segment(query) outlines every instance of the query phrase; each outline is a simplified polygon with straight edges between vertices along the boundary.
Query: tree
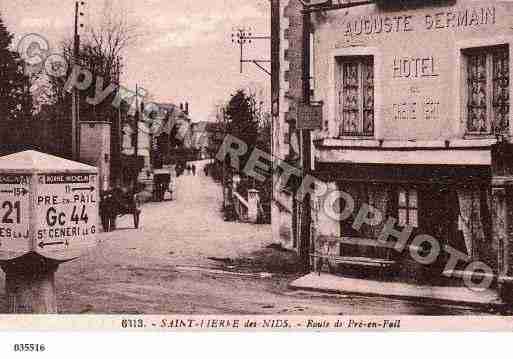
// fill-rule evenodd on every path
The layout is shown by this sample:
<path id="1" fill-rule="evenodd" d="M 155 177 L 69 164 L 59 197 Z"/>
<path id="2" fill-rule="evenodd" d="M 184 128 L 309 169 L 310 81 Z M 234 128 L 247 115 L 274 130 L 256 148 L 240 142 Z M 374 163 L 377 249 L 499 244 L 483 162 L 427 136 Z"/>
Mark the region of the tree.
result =
<path id="1" fill-rule="evenodd" d="M 24 64 L 18 53 L 11 50 L 13 37 L 4 24 L 0 14 L 0 118 L 0 144 L 30 144 L 30 134 L 29 127 L 32 120 L 32 111 L 33 109 L 32 98 L 30 94 L 30 84 L 29 77 L 24 74 Z"/>
<path id="2" fill-rule="evenodd" d="M 123 68 L 123 54 L 129 46 L 132 46 L 139 35 L 137 24 L 131 24 L 127 19 L 127 15 L 122 9 L 122 5 L 114 7 L 113 2 L 105 0 L 99 22 L 88 25 L 81 35 L 79 51 L 76 63 L 81 68 L 90 72 L 92 76 L 92 83 L 87 89 L 78 91 L 79 101 L 79 121 L 101 121 L 112 122 L 111 130 L 112 174 L 119 173 L 121 146 L 119 135 L 120 129 L 118 125 L 119 111 L 128 111 L 123 100 L 119 110 L 112 105 L 117 92 L 113 91 L 99 103 L 92 104 L 86 99 L 95 97 L 96 88 L 98 83 L 101 92 L 111 84 L 119 87 Z M 71 156 L 71 93 L 64 88 L 72 70 L 73 42 L 69 39 L 62 42 L 62 55 L 68 66 L 66 76 L 56 77 L 48 77 L 49 88 L 48 103 L 50 107 L 46 109 L 51 115 L 57 125 L 53 129 L 53 135 L 46 139 L 46 142 L 60 142 L 62 146 L 57 154 L 66 157 Z M 127 117 L 126 112 L 121 117 Z M 97 81 L 102 81 L 101 85 Z"/>
<path id="3" fill-rule="evenodd" d="M 259 123 L 256 115 L 255 117 L 255 103 L 254 96 L 248 96 L 244 90 L 238 90 L 231 98 L 226 108 L 227 125 L 226 132 L 229 134 L 243 141 L 248 147 L 248 154 L 241 164 L 242 167 L 251 152 L 257 145 Z"/>
<path id="4" fill-rule="evenodd" d="M 139 27 L 136 23 L 131 23 L 123 5 L 109 0 L 105 0 L 99 22 L 88 26 L 82 37 L 79 58 L 80 65 L 91 72 L 93 81 L 88 90 L 80 93 L 82 104 L 87 96 L 94 97 L 98 79 L 103 78 L 102 89 L 113 83 L 120 85 L 120 78 L 123 68 L 123 54 L 127 48 L 133 45 L 140 36 Z M 82 119 L 93 121 L 111 121 L 117 117 L 117 110 L 111 105 L 116 93 L 113 93 L 100 103 L 90 106 L 82 106 L 80 115 Z"/>
<path id="5" fill-rule="evenodd" d="M 263 101 L 257 101 L 257 97 L 255 93 L 246 94 L 245 90 L 238 90 L 231 98 L 225 110 L 226 124 L 226 132 L 244 142 L 247 146 L 247 154 L 240 159 L 240 168 L 234 169 L 229 167 L 229 158 L 227 158 L 227 164 L 225 173 L 226 179 L 230 180 L 234 171 L 240 173 L 240 182 L 236 189 L 241 195 L 246 196 L 249 189 L 254 188 L 259 190 L 262 207 L 264 211 L 261 215 L 259 220 L 266 223 L 270 221 L 270 203 L 272 191 L 272 178 L 270 173 L 262 174 L 264 178 L 263 182 L 256 181 L 252 176 L 248 176 L 243 170 L 249 157 L 256 148 L 271 155 L 271 117 L 267 114 L 263 113 Z M 264 158 L 258 161 L 265 162 Z"/>

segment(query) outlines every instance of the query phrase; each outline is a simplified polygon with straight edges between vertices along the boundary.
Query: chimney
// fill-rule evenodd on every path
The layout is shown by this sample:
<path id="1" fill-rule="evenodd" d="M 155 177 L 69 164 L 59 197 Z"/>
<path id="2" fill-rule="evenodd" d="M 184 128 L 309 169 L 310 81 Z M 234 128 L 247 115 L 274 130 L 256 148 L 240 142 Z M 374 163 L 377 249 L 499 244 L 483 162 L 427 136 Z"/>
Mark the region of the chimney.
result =
<path id="1" fill-rule="evenodd" d="M 185 114 L 189 115 L 189 106 L 188 102 L 185 102 Z"/>

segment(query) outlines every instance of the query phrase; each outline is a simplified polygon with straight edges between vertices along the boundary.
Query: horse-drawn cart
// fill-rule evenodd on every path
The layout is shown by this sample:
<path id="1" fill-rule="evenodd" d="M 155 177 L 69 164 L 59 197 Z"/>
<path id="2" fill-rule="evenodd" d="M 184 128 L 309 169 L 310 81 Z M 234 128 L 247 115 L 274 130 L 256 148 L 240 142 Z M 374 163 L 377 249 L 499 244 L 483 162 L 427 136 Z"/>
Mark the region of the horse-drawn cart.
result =
<path id="1" fill-rule="evenodd" d="M 168 168 L 156 169 L 154 171 L 154 188 L 153 192 L 155 201 L 163 201 L 165 197 L 166 192 L 170 192 L 170 200 L 173 200 L 175 191 L 176 183 L 176 173 L 172 167 Z"/>
<path id="2" fill-rule="evenodd" d="M 120 188 L 115 188 L 111 190 L 102 192 L 100 202 L 100 215 L 104 231 L 107 232 L 116 229 L 116 218 L 119 216 L 128 215 L 132 215 L 135 229 L 139 227 L 140 213 L 141 213 L 140 206 L 140 201 L 139 201 L 136 193 L 129 191 L 124 191 Z"/>

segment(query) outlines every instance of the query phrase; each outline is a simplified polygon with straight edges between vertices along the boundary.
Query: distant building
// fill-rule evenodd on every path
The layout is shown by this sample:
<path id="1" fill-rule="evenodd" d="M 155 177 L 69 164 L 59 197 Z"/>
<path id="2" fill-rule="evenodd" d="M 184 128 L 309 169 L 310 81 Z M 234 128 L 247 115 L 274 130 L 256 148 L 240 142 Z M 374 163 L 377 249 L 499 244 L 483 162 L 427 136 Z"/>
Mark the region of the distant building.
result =
<path id="1" fill-rule="evenodd" d="M 204 121 L 199 122 L 191 123 L 191 128 L 192 146 L 198 153 L 199 157 L 202 159 L 213 157 L 218 147 L 222 142 L 222 138 L 223 132 L 221 127 L 219 123 Z"/>
<path id="2" fill-rule="evenodd" d="M 156 103 L 160 111 L 157 116 L 157 121 L 154 122 L 153 127 L 154 154 L 155 166 L 158 167 L 160 163 L 167 164 L 177 161 L 177 156 L 180 157 L 184 149 L 191 148 L 192 143 L 191 132 L 191 119 L 189 115 L 188 104 L 184 107 L 181 103 L 179 106 L 169 103 Z"/>
<path id="3" fill-rule="evenodd" d="M 195 122 L 191 123 L 191 148 L 195 151 L 198 158 L 202 159 L 207 158 L 207 152 L 209 140 L 207 131 L 206 130 L 206 126 L 207 122 L 203 121 Z"/>

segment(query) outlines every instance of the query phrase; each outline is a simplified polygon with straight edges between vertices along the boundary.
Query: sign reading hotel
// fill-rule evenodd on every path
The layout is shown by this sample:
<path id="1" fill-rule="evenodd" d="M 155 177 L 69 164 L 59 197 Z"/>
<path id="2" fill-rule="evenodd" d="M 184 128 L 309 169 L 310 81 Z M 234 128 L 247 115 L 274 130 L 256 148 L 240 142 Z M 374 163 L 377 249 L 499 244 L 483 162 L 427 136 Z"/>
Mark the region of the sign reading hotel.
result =
<path id="1" fill-rule="evenodd" d="M 94 247 L 96 243 L 95 237 L 98 230 L 98 224 L 97 197 L 98 193 L 97 184 L 97 176 L 93 174 L 41 174 L 37 175 L 38 179 L 37 192 L 35 196 L 36 227 L 35 231 L 36 251 L 46 257 L 61 259 L 70 259 L 75 251 Z"/>
<path id="2" fill-rule="evenodd" d="M 29 251 L 30 247 L 29 216 L 30 197 L 29 194 L 30 176 L 25 175 L 7 174 L 0 174 L 0 252 L 24 253 Z"/>

